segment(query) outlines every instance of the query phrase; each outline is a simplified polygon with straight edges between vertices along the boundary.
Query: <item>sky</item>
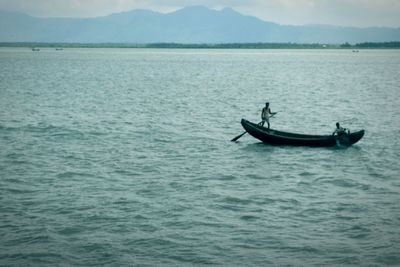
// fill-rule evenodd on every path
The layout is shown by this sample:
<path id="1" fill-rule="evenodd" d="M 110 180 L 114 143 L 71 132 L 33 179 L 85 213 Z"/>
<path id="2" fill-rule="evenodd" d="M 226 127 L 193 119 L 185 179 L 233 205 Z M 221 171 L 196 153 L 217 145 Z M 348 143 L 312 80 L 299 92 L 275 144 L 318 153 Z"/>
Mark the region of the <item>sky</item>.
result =
<path id="1" fill-rule="evenodd" d="M 328 24 L 342 26 L 353 26 L 360 27 L 379 26 L 400 27 L 400 0 L 229 0 L 115 0 L 0 0 L 0 10 L 13 11 L 19 11 L 33 16 L 44 17 L 94 17 L 107 15 L 135 9 L 147 9 L 164 13 L 172 12 L 187 6 L 202 5 L 214 9 L 229 7 L 243 14 L 254 16 L 266 21 L 289 25 L 322 24 Z"/>

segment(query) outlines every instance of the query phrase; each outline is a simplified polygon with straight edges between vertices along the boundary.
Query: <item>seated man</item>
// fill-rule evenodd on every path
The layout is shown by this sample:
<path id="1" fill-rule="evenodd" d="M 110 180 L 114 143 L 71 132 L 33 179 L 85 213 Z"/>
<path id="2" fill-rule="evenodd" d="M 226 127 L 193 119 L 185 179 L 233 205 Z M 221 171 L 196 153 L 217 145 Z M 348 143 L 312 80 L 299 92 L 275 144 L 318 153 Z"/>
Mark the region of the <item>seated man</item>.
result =
<path id="1" fill-rule="evenodd" d="M 336 136 L 340 136 L 349 132 L 348 131 L 346 128 L 342 128 L 339 123 L 338 121 L 336 124 L 336 128 L 332 135 Z"/>

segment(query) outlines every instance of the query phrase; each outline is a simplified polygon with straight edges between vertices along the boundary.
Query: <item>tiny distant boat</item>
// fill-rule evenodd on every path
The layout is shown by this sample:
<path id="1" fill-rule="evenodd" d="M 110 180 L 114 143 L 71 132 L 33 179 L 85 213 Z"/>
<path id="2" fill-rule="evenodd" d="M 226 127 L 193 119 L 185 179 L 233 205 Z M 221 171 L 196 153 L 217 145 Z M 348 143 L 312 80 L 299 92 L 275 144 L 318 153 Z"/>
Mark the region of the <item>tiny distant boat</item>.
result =
<path id="1" fill-rule="evenodd" d="M 56 51 L 63 51 L 63 48 L 55 48 Z"/>
<path id="2" fill-rule="evenodd" d="M 359 141 L 364 135 L 365 131 L 361 130 L 356 132 L 343 134 L 339 136 L 329 135 L 309 135 L 285 132 L 266 128 L 257 124 L 250 122 L 242 118 L 241 123 L 246 132 L 263 142 L 268 144 L 275 145 L 309 146 L 314 147 L 348 146 L 350 146 L 355 143 Z"/>
<path id="3" fill-rule="evenodd" d="M 37 52 L 41 50 L 38 48 L 32 48 L 32 52 L 33 51 Z"/>

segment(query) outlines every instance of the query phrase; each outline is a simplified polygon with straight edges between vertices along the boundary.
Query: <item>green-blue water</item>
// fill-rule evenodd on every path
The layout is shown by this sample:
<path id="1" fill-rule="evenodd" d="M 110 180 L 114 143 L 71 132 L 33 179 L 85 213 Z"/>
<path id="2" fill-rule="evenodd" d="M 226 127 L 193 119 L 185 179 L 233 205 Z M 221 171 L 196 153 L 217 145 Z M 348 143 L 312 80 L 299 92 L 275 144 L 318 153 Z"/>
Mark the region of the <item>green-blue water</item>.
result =
<path id="1" fill-rule="evenodd" d="M 341 266 L 349 265 L 372 266 L 400 265 L 400 107 L 400 52 L 396 50 L 361 50 L 358 54 L 345 50 L 156 50 L 124 49 L 67 49 L 60 51 L 49 49 L 33 52 L 27 49 L 1 48 L 0 53 L 0 266 L 7 266 L 274 266 Z M 278 114 L 271 120 L 272 128 L 310 134 L 331 134 L 337 120 L 352 130 L 366 129 L 366 134 L 360 142 L 348 149 L 330 148 L 280 147 L 265 145 L 245 134 L 236 144 L 229 140 L 244 131 L 240 125 L 241 117 L 259 122 L 261 109 L 267 99 Z"/>

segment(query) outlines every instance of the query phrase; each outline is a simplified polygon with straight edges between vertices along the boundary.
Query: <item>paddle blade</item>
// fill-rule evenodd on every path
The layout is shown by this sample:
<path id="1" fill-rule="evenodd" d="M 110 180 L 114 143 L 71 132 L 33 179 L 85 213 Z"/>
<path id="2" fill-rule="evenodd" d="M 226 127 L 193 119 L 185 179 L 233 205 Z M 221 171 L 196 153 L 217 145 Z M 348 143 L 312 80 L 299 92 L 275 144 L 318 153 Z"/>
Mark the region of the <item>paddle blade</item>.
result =
<path id="1" fill-rule="evenodd" d="M 248 132 L 245 132 L 241 134 L 232 139 L 231 141 L 234 142 L 238 140 L 240 138 L 245 134 Z"/>

